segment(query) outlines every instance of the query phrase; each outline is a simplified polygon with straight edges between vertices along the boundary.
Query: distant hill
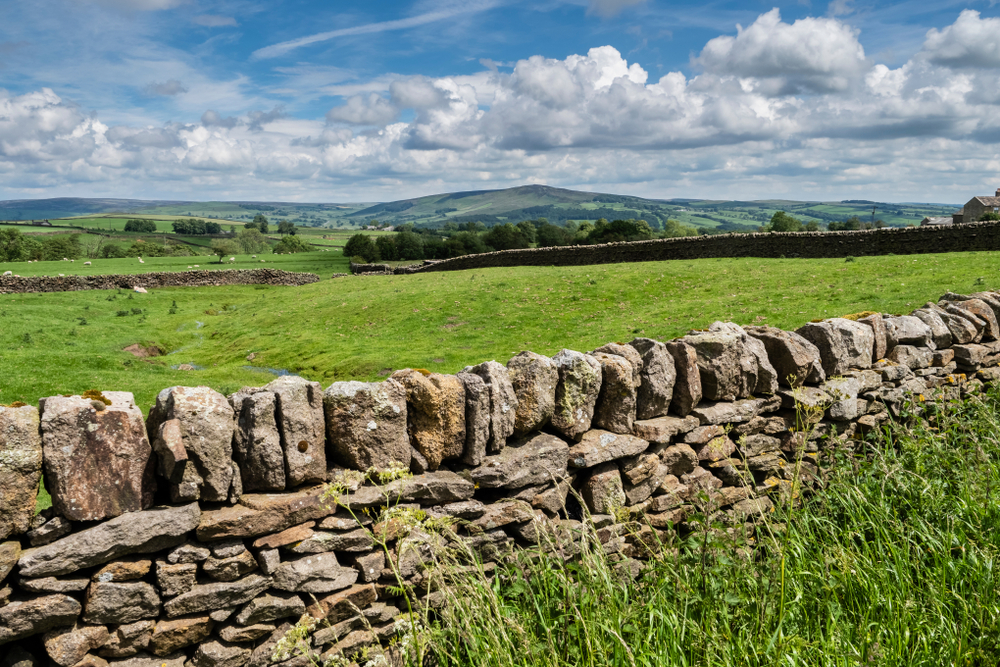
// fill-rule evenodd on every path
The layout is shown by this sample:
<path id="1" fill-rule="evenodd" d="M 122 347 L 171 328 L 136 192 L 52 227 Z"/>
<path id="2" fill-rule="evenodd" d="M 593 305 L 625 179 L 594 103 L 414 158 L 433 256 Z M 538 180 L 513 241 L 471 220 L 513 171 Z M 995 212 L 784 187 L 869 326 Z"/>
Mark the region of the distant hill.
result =
<path id="1" fill-rule="evenodd" d="M 650 199 L 626 195 L 586 192 L 540 185 L 526 185 L 507 189 L 453 192 L 380 203 L 327 203 L 224 201 L 211 202 L 72 198 L 0 201 L 0 220 L 30 220 L 116 213 L 140 216 L 174 215 L 204 217 L 246 222 L 260 212 L 272 220 L 286 219 L 303 226 L 356 227 L 375 221 L 397 225 L 407 223 L 428 227 L 439 227 L 448 223 L 481 222 L 489 226 L 500 223 L 542 218 L 554 223 L 576 220 L 632 218 L 645 219 L 656 228 L 670 218 L 691 226 L 723 231 L 751 231 L 768 222 L 775 211 L 783 210 L 805 221 L 814 220 L 823 224 L 856 216 L 864 220 L 871 219 L 873 206 L 877 207 L 875 217 L 892 226 L 914 225 L 926 216 L 947 216 L 961 205 L 909 203 L 882 203 L 859 200 L 832 202 L 781 200 L 704 200 L 683 198 Z"/>

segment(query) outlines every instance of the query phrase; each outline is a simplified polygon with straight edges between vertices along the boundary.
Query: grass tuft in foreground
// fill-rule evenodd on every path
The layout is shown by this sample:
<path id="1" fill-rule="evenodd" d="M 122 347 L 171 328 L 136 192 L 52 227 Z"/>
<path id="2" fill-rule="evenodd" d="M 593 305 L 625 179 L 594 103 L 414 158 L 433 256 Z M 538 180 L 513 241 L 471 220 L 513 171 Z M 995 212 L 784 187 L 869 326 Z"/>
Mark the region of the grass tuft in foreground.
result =
<path id="1" fill-rule="evenodd" d="M 853 453 L 845 450 L 827 458 L 825 488 L 794 509 L 786 505 L 757 527 L 758 547 L 750 559 L 718 524 L 705 531 L 705 518 L 695 519 L 695 530 L 678 545 L 663 544 L 654 549 L 654 557 L 634 582 L 593 540 L 585 540 L 582 558 L 570 562 L 538 550 L 517 553 L 494 577 L 458 577 L 447 590 L 448 606 L 441 623 L 433 624 L 428 644 L 438 664 L 453 665 L 992 665 L 1000 663 L 1000 602 L 997 573 L 1000 466 L 1000 392 L 994 392 L 939 413 L 930 425 L 894 426 Z"/>

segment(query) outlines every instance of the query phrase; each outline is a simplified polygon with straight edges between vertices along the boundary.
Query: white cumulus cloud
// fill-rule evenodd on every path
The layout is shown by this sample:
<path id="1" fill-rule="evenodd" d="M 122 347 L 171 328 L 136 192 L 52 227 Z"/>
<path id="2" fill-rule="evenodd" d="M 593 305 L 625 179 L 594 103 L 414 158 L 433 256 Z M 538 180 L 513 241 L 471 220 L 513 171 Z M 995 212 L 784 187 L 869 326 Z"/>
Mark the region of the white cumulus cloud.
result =
<path id="1" fill-rule="evenodd" d="M 959 68 L 1000 68 L 1000 42 L 997 37 L 1000 33 L 1000 18 L 981 18 L 979 11 L 967 9 L 960 14 L 955 23 L 940 30 L 932 29 L 928 31 L 924 44 L 923 53 L 932 63 Z"/>

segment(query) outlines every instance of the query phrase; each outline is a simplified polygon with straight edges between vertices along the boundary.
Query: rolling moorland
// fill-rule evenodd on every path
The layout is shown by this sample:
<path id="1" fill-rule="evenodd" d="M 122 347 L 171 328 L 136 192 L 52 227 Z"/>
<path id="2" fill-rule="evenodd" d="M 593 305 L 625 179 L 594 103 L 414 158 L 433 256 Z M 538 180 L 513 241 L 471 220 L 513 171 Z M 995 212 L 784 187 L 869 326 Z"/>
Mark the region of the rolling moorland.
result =
<path id="1" fill-rule="evenodd" d="M 275 221 L 285 218 L 298 226 L 356 228 L 373 220 L 394 225 L 409 223 L 424 227 L 440 227 L 448 223 L 481 222 L 489 226 L 498 223 L 544 218 L 553 223 L 588 220 L 626 218 L 645 219 L 654 227 L 671 218 L 691 227 L 717 231 L 750 231 L 766 223 L 777 210 L 784 210 L 805 222 L 814 221 L 822 225 L 856 216 L 863 221 L 870 221 L 873 206 L 877 206 L 875 216 L 889 226 L 914 225 L 927 216 L 949 215 L 960 205 L 944 204 L 882 203 L 862 201 L 830 202 L 779 200 L 744 201 L 680 199 L 647 199 L 630 196 L 584 192 L 538 185 L 497 190 L 447 193 L 383 203 L 343 203 L 320 204 L 277 202 L 158 202 L 139 200 L 109 200 L 72 198 L 0 202 L 0 220 L 12 221 L 122 214 L 117 217 L 149 217 L 165 220 L 175 217 L 197 217 L 235 223 L 250 222 L 258 212 Z"/>

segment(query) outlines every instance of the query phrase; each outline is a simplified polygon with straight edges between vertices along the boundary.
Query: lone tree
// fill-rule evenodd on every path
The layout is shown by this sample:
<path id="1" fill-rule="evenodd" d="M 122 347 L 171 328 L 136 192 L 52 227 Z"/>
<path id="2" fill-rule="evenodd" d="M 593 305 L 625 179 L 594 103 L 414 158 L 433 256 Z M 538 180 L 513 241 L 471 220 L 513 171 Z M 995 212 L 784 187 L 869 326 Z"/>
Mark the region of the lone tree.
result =
<path id="1" fill-rule="evenodd" d="M 783 211 L 777 211 L 772 217 L 768 225 L 764 226 L 764 231 L 783 232 L 798 232 L 803 230 L 803 225 L 801 221 Z"/>
<path id="2" fill-rule="evenodd" d="M 225 257 L 239 254 L 240 250 L 240 246 L 235 241 L 228 239 L 214 239 L 211 243 L 211 249 L 214 254 L 219 257 L 219 261 L 221 264 Z"/>
<path id="3" fill-rule="evenodd" d="M 244 229 L 257 229 L 263 234 L 268 234 L 269 224 L 267 219 L 263 214 L 257 213 L 254 218 L 253 221 L 244 225 Z"/>
<path id="4" fill-rule="evenodd" d="M 278 233 L 281 235 L 296 235 L 295 224 L 286 220 L 281 220 L 278 224 Z"/>

